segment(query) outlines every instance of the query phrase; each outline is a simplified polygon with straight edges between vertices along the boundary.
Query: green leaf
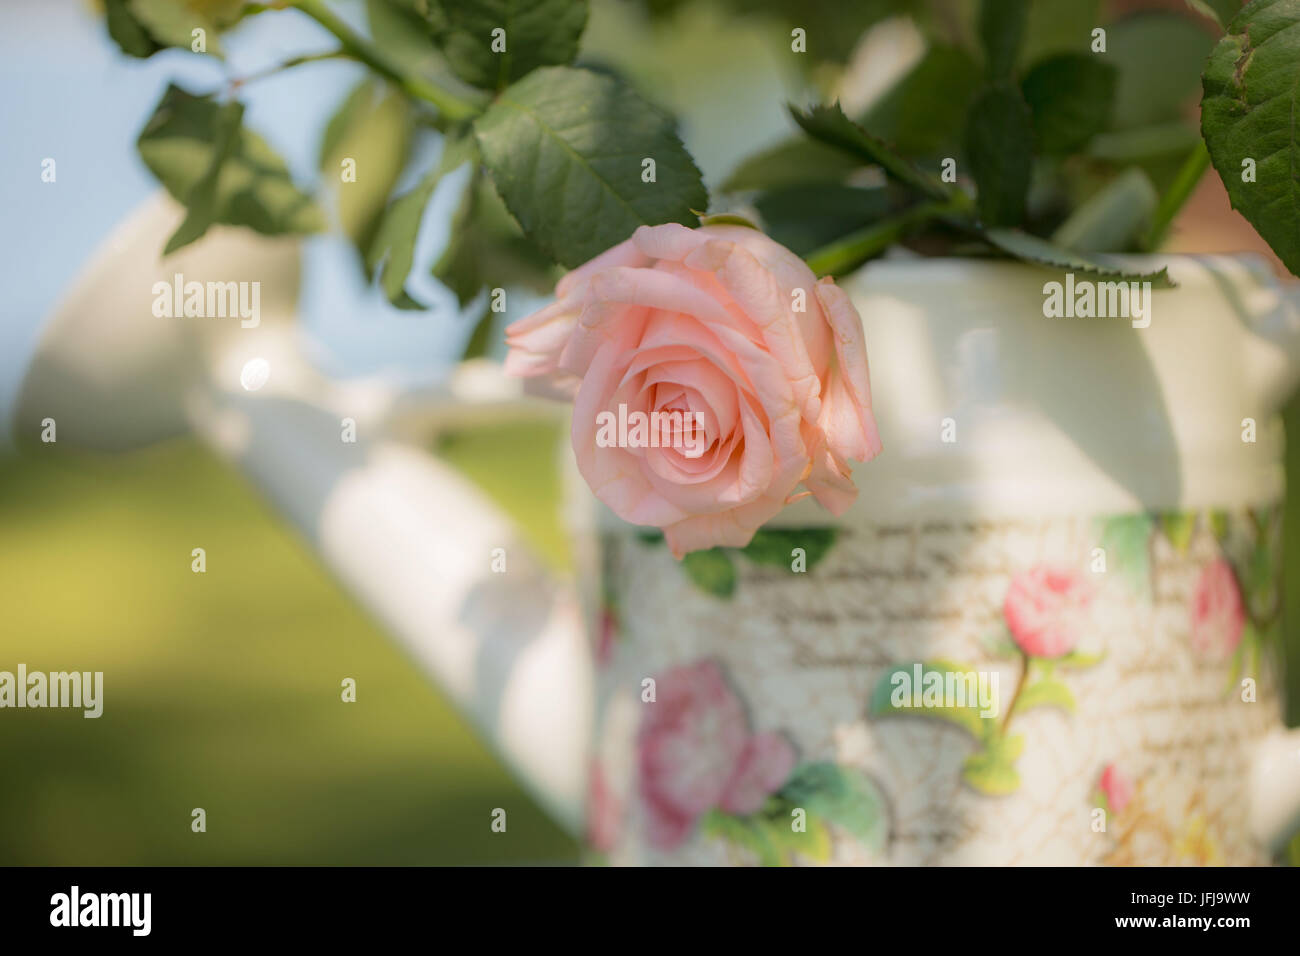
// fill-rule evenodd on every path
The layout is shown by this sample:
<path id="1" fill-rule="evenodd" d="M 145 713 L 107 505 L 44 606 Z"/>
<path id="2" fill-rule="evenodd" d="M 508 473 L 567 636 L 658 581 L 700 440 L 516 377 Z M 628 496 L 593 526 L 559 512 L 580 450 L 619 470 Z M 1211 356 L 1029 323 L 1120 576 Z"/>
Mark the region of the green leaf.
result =
<path id="1" fill-rule="evenodd" d="M 790 571 L 793 560 L 792 551 L 797 547 L 805 550 L 806 570 L 811 571 L 828 553 L 837 535 L 837 529 L 833 527 L 799 529 L 758 529 L 750 543 L 740 550 L 748 559 L 757 564 L 782 567 Z"/>
<path id="2" fill-rule="evenodd" d="M 1118 572 L 1127 580 L 1135 594 L 1144 597 L 1150 597 L 1150 538 L 1153 528 L 1153 521 L 1147 513 L 1111 516 L 1103 521 L 1100 542 L 1107 554 L 1107 573 Z"/>
<path id="3" fill-rule="evenodd" d="M 412 298 L 404 289 L 413 264 L 415 246 L 425 209 L 441 176 L 441 171 L 435 170 L 424 178 L 420 183 L 390 203 L 381 220 L 367 256 L 367 268 L 379 277 L 381 287 L 391 303 L 400 308 L 415 310 L 425 309 L 425 305 Z"/>
<path id="4" fill-rule="evenodd" d="M 1242 8 L 1243 0 L 1186 0 L 1189 7 L 1210 19 L 1222 28 L 1226 28 Z"/>
<path id="5" fill-rule="evenodd" d="M 720 225 L 735 225 L 756 230 L 760 229 L 755 222 L 741 215 L 733 213 L 717 213 L 715 214 L 699 214 L 699 221 L 701 226 Z"/>
<path id="6" fill-rule="evenodd" d="M 718 548 L 689 552 L 682 558 L 681 565 L 690 580 L 701 590 L 720 598 L 730 598 L 735 591 L 736 583 L 736 572 L 731 559 L 725 550 Z"/>
<path id="7" fill-rule="evenodd" d="M 750 826 L 760 829 L 764 837 L 778 852 L 781 864 L 793 863 L 795 853 L 816 862 L 825 862 L 830 858 L 832 851 L 831 835 L 825 823 L 803 808 L 805 829 L 799 832 L 794 829 L 796 806 L 778 793 L 769 797 L 758 812 L 743 818 Z"/>
<path id="8" fill-rule="evenodd" d="M 258 10 L 257 5 L 248 0 L 172 0 L 185 6 L 215 23 L 221 29 L 229 27 Z"/>
<path id="9" fill-rule="evenodd" d="M 986 70 L 991 78 L 1001 79 L 1010 75 L 1015 67 L 1024 38 L 1030 4 L 1028 0 L 981 0 L 978 27 L 986 62 Z"/>
<path id="10" fill-rule="evenodd" d="M 1228 513 L 1222 510 L 1214 510 L 1209 513 L 1210 528 L 1221 547 L 1227 538 L 1230 530 L 1230 521 Z"/>
<path id="11" fill-rule="evenodd" d="M 1019 658 L 1022 653 L 1012 638 L 1004 622 L 998 625 L 996 629 L 983 635 L 980 639 L 980 646 L 991 656 L 997 658 Z"/>
<path id="12" fill-rule="evenodd" d="M 1024 737 L 1019 734 L 1008 738 L 998 737 L 991 739 L 986 748 L 969 756 L 963 764 L 962 778 L 973 788 L 988 795 L 1007 795 L 1019 789 L 1020 779 L 1014 765 L 1023 750 Z"/>
<path id="13" fill-rule="evenodd" d="M 1253 0 L 1235 19 L 1210 56 L 1204 73 L 1201 124 L 1211 159 L 1227 189 L 1233 207 L 1245 216 L 1293 274 L 1300 274 L 1300 121 L 1300 0 Z M 1243 160 L 1255 162 L 1255 182 L 1243 182 Z"/>
<path id="14" fill-rule="evenodd" d="M 843 112 L 838 103 L 817 106 L 805 111 L 790 105 L 790 113 L 800 127 L 814 139 L 835 147 L 865 163 L 881 166 L 885 173 L 907 187 L 936 199 L 951 200 L 955 191 L 951 190 L 936 177 L 918 169 L 884 142 L 852 122 Z"/>
<path id="15" fill-rule="evenodd" d="M 869 189 L 835 184 L 799 186 L 767 192 L 753 202 L 762 218 L 769 236 L 798 255 L 805 256 L 830 242 L 886 215 L 891 207 L 888 191 L 882 188 Z"/>
<path id="16" fill-rule="evenodd" d="M 496 332 L 495 314 L 486 303 L 483 311 L 474 324 L 462 355 L 465 360 L 487 356 L 490 352 L 494 343 Z"/>
<path id="17" fill-rule="evenodd" d="M 831 857 L 833 848 L 830 833 L 825 823 L 816 819 L 806 819 L 804 832 L 794 831 L 792 824 L 794 817 L 790 815 L 784 802 L 777 802 L 778 811 L 769 818 L 764 818 L 765 831 L 768 838 L 787 858 L 797 854 L 815 862 L 826 863 Z"/>
<path id="18" fill-rule="evenodd" d="M 860 124 L 905 156 L 953 155 L 957 151 L 966 113 L 981 82 L 981 69 L 967 52 L 957 47 L 932 46 L 913 69 L 870 108 Z"/>
<path id="19" fill-rule="evenodd" d="M 123 51 L 138 58 L 144 58 L 169 46 L 191 51 L 194 39 L 192 31 L 201 27 L 205 32 L 205 52 L 221 57 L 218 31 L 236 22 L 246 13 L 244 0 L 104 0 L 109 34 Z"/>
<path id="20" fill-rule="evenodd" d="M 954 199 L 946 202 L 928 201 L 919 202 L 841 237 L 807 254 L 805 260 L 810 269 L 819 277 L 829 275 L 838 277 L 849 273 L 867 261 L 884 253 L 901 242 L 911 234 L 939 222 L 951 220 L 955 225 L 969 227 L 963 213 L 970 203 L 965 194 L 955 194 Z"/>
<path id="21" fill-rule="evenodd" d="M 203 3 L 199 0 L 128 0 L 131 11 L 135 18 L 148 32 L 152 39 L 163 46 L 190 50 L 194 41 L 193 30 L 200 29 L 204 30 L 206 53 L 219 58 L 224 55 L 219 40 L 219 26 L 216 20 L 210 17 L 205 7 L 219 9 L 219 5 Z"/>
<path id="22" fill-rule="evenodd" d="M 803 808 L 810 817 L 824 820 L 845 830 L 874 853 L 884 849 L 888 835 L 888 812 L 885 798 L 874 781 L 859 771 L 831 762 L 800 764 L 779 791 L 779 797 L 787 806 Z"/>
<path id="23" fill-rule="evenodd" d="M 721 186 L 722 191 L 729 192 L 764 189 L 768 190 L 821 183 L 842 183 L 849 174 L 863 165 L 862 160 L 839 149 L 800 135 L 762 151 L 743 161 Z"/>
<path id="24" fill-rule="evenodd" d="M 1038 150 L 1045 154 L 1068 154 L 1081 148 L 1109 125 L 1115 96 L 1116 70 L 1096 55 L 1079 53 L 1056 55 L 1037 64 L 1022 81 L 1021 90 L 1032 115 L 1032 123 Z"/>
<path id="25" fill-rule="evenodd" d="M 708 198 L 698 169 L 675 133 L 673 120 L 615 79 L 579 69 L 552 66 L 538 70 L 505 91 L 474 124 L 485 164 L 501 197 L 533 242 L 562 265 L 573 268 L 629 237 L 639 225 L 673 222 L 694 226 L 698 218 L 692 210 L 707 208 Z M 655 160 L 656 182 L 642 181 L 643 159 Z"/>
<path id="26" fill-rule="evenodd" d="M 1118 129 L 1150 126 L 1184 118 L 1195 95 L 1201 71 L 1214 41 L 1194 20 L 1182 14 L 1162 12 L 1144 12 L 1116 22 L 1108 28 L 1107 54 L 1101 55 L 1118 70 L 1113 125 Z"/>
<path id="27" fill-rule="evenodd" d="M 1064 683 L 1052 677 L 1043 677 L 1025 687 L 1014 704 L 1013 715 L 1037 707 L 1056 707 L 1072 714 L 1076 706 L 1072 693 Z"/>
<path id="28" fill-rule="evenodd" d="M 483 276 L 479 269 L 483 239 L 475 221 L 485 192 L 494 197 L 491 189 L 483 190 L 480 174 L 476 171 L 463 191 L 450 223 L 447 245 L 433 266 L 433 275 L 455 292 L 459 305 L 465 307 L 483 288 Z"/>
<path id="29" fill-rule="evenodd" d="M 1003 252 L 1025 262 L 1059 271 L 1068 271 L 1095 281 L 1123 281 L 1152 282 L 1152 289 L 1165 289 L 1174 287 L 1166 268 L 1150 273 L 1133 272 L 1105 257 L 1083 254 L 1064 249 L 1050 242 L 1017 230 L 1007 229 L 991 229 L 982 233 L 983 237 Z"/>
<path id="30" fill-rule="evenodd" d="M 1159 196 L 1149 178 L 1141 169 L 1135 167 L 1126 170 L 1080 204 L 1051 237 L 1051 241 L 1062 248 L 1078 253 L 1109 252 L 1117 253 L 1133 250 L 1146 231 L 1159 201 Z"/>
<path id="31" fill-rule="evenodd" d="M 325 171 L 330 160 L 334 158 L 339 146 L 349 132 L 355 128 L 359 119 L 372 105 L 379 85 L 376 80 L 368 76 L 361 80 L 343 100 L 327 122 L 318 152 L 318 169 Z"/>
<path id="32" fill-rule="evenodd" d="M 1092 29 L 1102 23 L 1099 0 L 1031 0 L 1025 38 L 1021 46 L 1020 66 L 1031 66 L 1047 57 L 1066 52 L 1086 52 L 1090 50 Z"/>
<path id="33" fill-rule="evenodd" d="M 218 213 L 218 187 L 220 175 L 238 140 L 244 111 L 243 103 L 229 102 L 220 107 L 214 120 L 213 139 L 214 143 L 208 168 L 186 196 L 187 216 L 169 239 L 164 249 L 165 256 L 203 236 L 215 221 Z"/>
<path id="34" fill-rule="evenodd" d="M 977 187 L 977 208 L 981 220 L 989 226 L 1017 225 L 1024 217 L 1032 166 L 1033 134 L 1030 110 L 1018 88 L 1007 83 L 988 87 L 976 100 L 968 113 L 965 139 L 967 160 Z"/>
<path id="35" fill-rule="evenodd" d="M 364 261 L 377 232 L 390 194 L 407 163 L 413 132 L 413 116 L 405 97 L 395 92 L 386 92 L 381 84 L 369 79 L 361 82 L 344 100 L 327 125 L 319 152 L 319 165 L 327 180 L 336 190 L 338 219 L 343 231 L 353 240 Z M 344 160 L 355 162 L 356 175 L 353 181 L 342 181 Z"/>
<path id="36" fill-rule="evenodd" d="M 1200 140 L 1199 134 L 1193 126 L 1181 119 L 1155 125 L 1101 133 L 1091 140 L 1087 148 L 1087 155 L 1119 165 L 1152 160 L 1167 160 L 1172 157 L 1181 160 Z"/>
<path id="37" fill-rule="evenodd" d="M 1176 551 L 1181 554 L 1187 554 L 1196 525 L 1197 513 L 1193 511 L 1168 511 L 1160 514 L 1158 519 L 1161 529 Z"/>
<path id="38" fill-rule="evenodd" d="M 1023 735 L 1002 735 L 990 741 L 988 749 L 990 753 L 994 753 L 1002 759 L 1009 761 L 1017 760 L 1023 753 L 1025 741 Z"/>
<path id="39" fill-rule="evenodd" d="M 1013 766 L 983 753 L 977 753 L 967 758 L 963 765 L 962 775 L 964 780 L 977 791 L 994 796 L 1010 794 L 1019 789 L 1020 781 L 1018 773 Z"/>
<path id="40" fill-rule="evenodd" d="M 930 674 L 938 674 L 946 682 L 946 675 L 955 671 L 960 683 L 963 675 L 975 672 L 975 668 L 940 659 L 926 662 L 910 662 L 890 667 L 877 682 L 870 699 L 869 712 L 872 716 L 911 715 L 940 719 L 961 727 L 978 740 L 993 732 L 997 722 L 991 717 L 982 717 L 978 701 L 961 705 L 913 706 L 913 697 L 923 695 Z M 921 684 L 917 686 L 914 667 L 917 663 L 921 664 Z M 996 710 L 996 702 L 992 702 L 991 707 Z M 900 678 L 896 684 L 896 674 Z"/>
<path id="41" fill-rule="evenodd" d="M 550 290 L 555 280 L 551 263 L 523 234 L 492 187 L 477 173 L 466 187 L 452 221 L 448 244 L 433 267 L 433 275 L 455 292 L 462 308 L 483 289 L 522 285 L 539 292 Z"/>
<path id="42" fill-rule="evenodd" d="M 106 21 L 110 36 L 124 52 L 133 57 L 146 58 L 161 49 L 162 45 L 154 41 L 145 27 L 131 11 L 129 0 L 105 0 Z"/>
<path id="43" fill-rule="evenodd" d="M 383 214 L 367 253 L 366 263 L 369 270 L 380 277 L 380 285 L 390 302 L 399 308 L 413 310 L 427 308 L 406 293 L 405 284 L 413 265 L 415 247 L 425 210 L 438 183 L 444 175 L 475 159 L 475 144 L 472 137 L 463 131 L 459 135 L 454 132 L 444 135 L 441 155 L 438 164 L 415 186 L 391 202 Z M 455 241 L 455 224 L 453 224 L 452 241 Z"/>
<path id="44" fill-rule="evenodd" d="M 1239 675 L 1243 673 L 1243 663 L 1247 648 L 1247 644 L 1244 640 L 1237 646 L 1230 659 L 1230 665 L 1226 682 L 1221 693 L 1226 696 L 1233 690 Z"/>
<path id="45" fill-rule="evenodd" d="M 422 0 L 366 0 L 366 16 L 370 36 L 387 57 L 407 72 L 427 76 L 440 72 L 449 72 L 434 43 L 431 33 L 436 21 L 436 5 Z"/>
<path id="46" fill-rule="evenodd" d="M 1083 669 L 1094 666 L 1106 658 L 1104 653 L 1095 654 L 1079 651 L 1074 651 L 1053 660 L 1052 664 L 1058 668 Z"/>
<path id="47" fill-rule="evenodd" d="M 713 808 L 700 819 L 701 832 L 705 835 L 715 837 L 747 849 L 755 855 L 762 866 L 781 866 L 784 862 L 781 852 L 768 835 L 768 828 L 751 817 L 738 817 Z"/>
<path id="48" fill-rule="evenodd" d="M 266 235 L 311 233 L 324 228 L 326 219 L 311 198 L 295 186 L 283 161 L 260 136 L 241 126 L 224 162 L 220 164 L 210 222 L 246 226 Z M 222 107 L 210 97 L 193 95 L 173 84 L 168 89 L 136 142 L 143 161 L 174 198 L 185 204 L 205 174 L 213 168 Z"/>
<path id="49" fill-rule="evenodd" d="M 538 67 L 569 64 L 575 58 L 588 15 L 588 0 L 436 0 L 440 15 L 436 38 L 452 68 L 465 81 L 485 89 L 502 89 Z M 493 51 L 493 45 L 503 41 L 505 48 L 502 52 Z"/>
<path id="50" fill-rule="evenodd" d="M 1248 613 L 1258 623 L 1264 624 L 1273 620 L 1279 611 L 1281 576 L 1278 571 L 1281 564 L 1283 547 L 1280 516 L 1274 515 L 1278 520 L 1269 520 L 1267 513 L 1256 525 L 1256 536 L 1254 544 L 1242 570 L 1238 575 Z"/>

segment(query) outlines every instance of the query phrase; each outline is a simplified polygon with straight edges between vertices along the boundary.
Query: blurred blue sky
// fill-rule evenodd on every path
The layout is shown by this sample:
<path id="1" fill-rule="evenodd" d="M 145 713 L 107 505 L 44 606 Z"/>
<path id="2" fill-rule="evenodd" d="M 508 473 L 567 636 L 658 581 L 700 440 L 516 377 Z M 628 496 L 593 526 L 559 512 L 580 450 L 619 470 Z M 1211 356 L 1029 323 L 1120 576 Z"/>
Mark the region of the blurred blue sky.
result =
<path id="1" fill-rule="evenodd" d="M 225 39 L 227 64 L 171 50 L 142 61 L 117 51 L 91 4 L 82 0 L 6 0 L 0 8 L 0 201 L 4 210 L 0 252 L 6 294 L 0 330 L 0 421 L 8 421 L 15 390 L 41 324 L 87 259 L 115 226 L 159 187 L 137 157 L 134 141 L 168 82 L 175 80 L 195 91 L 218 88 L 230 76 L 246 75 L 298 54 L 332 48 L 332 38 L 305 18 L 289 13 L 248 22 Z M 341 374 L 393 370 L 419 379 L 435 372 L 461 344 L 459 335 L 447 333 L 455 311 L 454 297 L 428 277 L 420 290 L 435 307 L 434 314 L 404 313 L 388 308 L 381 295 L 362 284 L 351 247 L 337 235 L 309 241 L 306 266 L 313 278 L 303 311 L 311 320 L 318 358 Z M 246 87 L 247 122 L 277 147 L 300 183 L 316 179 L 315 158 L 321 130 L 335 106 L 362 74 L 361 66 L 327 61 L 262 80 Z M 453 180 L 442 190 L 420 239 L 424 256 L 430 261 L 446 239 L 444 224 L 459 183 Z M 49 156 L 57 162 L 57 182 L 41 182 L 42 161 Z M 436 140 L 421 158 L 428 163 L 437 151 Z"/>
<path id="2" fill-rule="evenodd" d="M 292 11 L 253 17 L 223 39 L 226 63 L 178 51 L 165 51 L 140 61 L 117 50 L 91 0 L 5 0 L 0 6 L 0 191 L 0 276 L 7 294 L 0 310 L 0 423 L 8 423 L 16 390 L 42 322 L 102 240 L 158 187 L 137 156 L 134 141 L 168 82 L 176 80 L 195 92 L 218 89 L 228 77 L 249 75 L 298 54 L 331 49 L 337 44 L 322 28 Z M 634 7 L 606 2 L 595 9 L 583 46 L 590 54 L 623 59 L 648 94 L 683 111 L 683 134 L 709 182 L 717 182 L 742 155 L 783 135 L 790 125 L 783 108 L 791 78 L 788 69 L 777 64 L 756 31 L 734 20 L 720 24 L 715 13 L 691 14 L 669 40 L 649 34 Z M 418 266 L 432 262 L 446 240 L 446 225 L 464 175 L 445 180 L 427 212 L 408 289 L 433 307 L 430 314 L 393 310 L 378 291 L 364 286 L 350 245 L 339 235 L 315 237 L 307 241 L 302 316 L 312 357 L 336 375 L 384 373 L 414 382 L 434 377 L 460 349 L 469 324 L 457 320 L 455 298 Z M 279 150 L 302 185 L 316 181 L 315 157 L 324 123 L 364 70 L 357 65 L 335 61 L 308 65 L 246 86 L 247 122 Z M 400 190 L 437 157 L 436 138 L 416 157 Z M 509 318 L 533 308 L 539 299 L 512 294 Z M 363 4 L 336 3 L 340 14 L 362 26 Z M 57 183 L 41 182 L 41 162 L 49 156 L 57 162 Z M 727 36 L 725 68 L 719 69 L 717 38 Z"/>

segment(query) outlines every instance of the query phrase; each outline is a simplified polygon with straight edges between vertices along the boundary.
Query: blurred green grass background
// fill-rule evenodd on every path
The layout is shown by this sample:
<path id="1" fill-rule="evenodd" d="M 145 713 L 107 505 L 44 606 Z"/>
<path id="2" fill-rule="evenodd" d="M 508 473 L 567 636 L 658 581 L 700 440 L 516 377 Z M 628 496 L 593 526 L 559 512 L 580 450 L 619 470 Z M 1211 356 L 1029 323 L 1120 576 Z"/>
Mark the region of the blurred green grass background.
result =
<path id="1" fill-rule="evenodd" d="M 104 457 L 35 450 L 0 463 L 0 669 L 104 671 L 104 716 L 94 720 L 72 710 L 5 710 L 0 721 L 0 864 L 477 864 L 574 862 L 577 845 L 545 816 L 416 667 L 340 588 L 291 529 L 282 524 L 240 476 L 192 441 L 176 441 L 128 456 Z M 536 479 L 554 473 L 555 431 L 527 427 L 511 433 L 448 440 L 443 451 L 510 509 L 535 547 L 553 563 L 564 561 L 565 545 L 555 516 L 556 482 Z M 206 548 L 207 573 L 191 572 L 191 549 Z M 507 832 L 491 833 L 491 810 L 507 809 Z M 340 681 L 357 680 L 357 703 L 342 703 Z M 207 833 L 191 832 L 191 810 L 207 812 Z"/>
<path id="2" fill-rule="evenodd" d="M 92 721 L 70 710 L 6 710 L 0 722 L 0 864 L 511 864 L 575 862 L 577 845 L 544 816 L 444 699 L 384 633 L 346 596 L 293 531 L 283 525 L 238 474 L 191 440 L 179 440 L 131 455 L 106 457 L 37 450 L 0 463 L 0 668 L 105 671 L 105 716 Z M 531 546 L 551 567 L 566 567 L 569 550 L 557 514 L 556 428 L 522 424 L 450 436 L 437 449 L 511 513 Z M 1300 724 L 1300 630 L 1292 613 L 1287 628 L 1289 723 Z M 1290 607 L 1300 593 L 1300 561 L 1288 561 L 1284 574 Z M 1300 548 L 1300 509 L 1288 509 L 1288 553 Z M 495 806 L 508 809 L 507 833 L 492 834 L 489 815 Z M 192 574 L 190 553 L 195 546 L 207 549 L 208 573 Z M 192 834 L 190 812 L 197 806 L 207 810 L 208 832 Z M 342 678 L 357 679 L 358 703 L 340 702 Z M 1287 411 L 1289 434 L 1300 434 L 1300 398 Z M 1288 448 L 1288 472 L 1300 476 L 1300 441 Z M 1300 862 L 1300 836 L 1289 853 Z"/>

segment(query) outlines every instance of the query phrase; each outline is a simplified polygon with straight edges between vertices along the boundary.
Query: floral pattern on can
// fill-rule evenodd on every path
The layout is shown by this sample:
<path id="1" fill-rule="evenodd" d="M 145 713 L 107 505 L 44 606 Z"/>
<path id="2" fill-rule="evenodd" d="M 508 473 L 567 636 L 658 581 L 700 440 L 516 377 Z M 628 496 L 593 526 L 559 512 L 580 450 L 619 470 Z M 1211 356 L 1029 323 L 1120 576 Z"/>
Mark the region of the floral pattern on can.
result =
<path id="1" fill-rule="evenodd" d="M 1252 743 L 1277 722 L 1279 707 L 1271 650 L 1278 628 L 1279 507 L 1247 509 L 841 526 L 820 540 L 808 529 L 765 529 L 748 548 L 700 552 L 716 563 L 691 569 L 674 561 L 656 535 L 609 533 L 604 540 L 609 595 L 618 608 L 619 631 L 600 681 L 631 729 L 598 738 L 630 756 L 623 825 L 608 856 L 612 862 L 760 863 L 1041 863 L 1184 864 L 1265 862 L 1246 825 L 1245 766 Z M 1104 813 L 1105 829 L 1094 829 L 1076 809 L 1083 802 Z M 656 680 L 657 698 L 637 697 L 649 674 Z"/>

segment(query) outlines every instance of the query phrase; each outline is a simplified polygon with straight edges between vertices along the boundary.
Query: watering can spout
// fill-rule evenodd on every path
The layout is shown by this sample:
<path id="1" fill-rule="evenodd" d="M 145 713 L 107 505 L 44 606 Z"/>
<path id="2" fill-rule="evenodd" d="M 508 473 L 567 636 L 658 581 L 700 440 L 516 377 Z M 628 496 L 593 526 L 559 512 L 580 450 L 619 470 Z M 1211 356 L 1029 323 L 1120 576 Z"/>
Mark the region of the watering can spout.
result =
<path id="1" fill-rule="evenodd" d="M 404 440 L 392 433 L 340 443 L 338 425 L 346 410 L 329 381 L 319 378 L 313 388 L 301 384 L 292 395 L 251 394 L 215 383 L 191 396 L 187 406 L 194 431 L 237 466 L 310 541 L 319 556 L 464 714 L 526 790 L 558 822 L 576 836 L 582 825 L 593 698 L 590 653 L 574 583 L 554 578 L 533 556 L 510 519 L 468 479 L 421 447 L 437 427 L 515 415 L 523 399 L 510 400 L 493 389 L 426 396 L 413 420 L 391 419 L 389 428 L 414 429 L 425 441 Z M 276 358 L 278 369 L 291 365 L 291 355 Z M 299 370 L 300 382 L 312 381 L 309 371 Z"/>
<path id="2" fill-rule="evenodd" d="M 60 445 L 128 450 L 189 430 L 244 473 L 305 538 L 344 585 L 382 623 L 466 716 L 536 801 L 572 833 L 581 829 L 592 706 L 590 654 L 573 583 L 552 579 L 532 557 L 510 520 L 463 476 L 425 450 L 438 429 L 494 420 L 555 417 L 558 407 L 525 398 L 520 384 L 489 363 L 463 365 L 438 389 L 409 394 L 381 380 L 339 382 L 321 375 L 305 360 L 294 322 L 298 289 L 298 246 L 285 240 L 262 240 L 219 229 L 161 263 L 157 256 L 185 212 L 162 196 L 141 209 L 101 247 L 46 326 L 24 381 L 12 424 L 17 435 L 39 434 L 43 420 L 56 420 Z M 153 315 L 143 291 L 175 272 L 216 280 L 260 281 L 263 319 L 255 329 L 228 322 L 187 323 Z M 268 384 L 249 391 L 240 374 L 251 358 L 274 370 Z M 355 421 L 355 440 L 340 441 L 340 422 Z"/>

